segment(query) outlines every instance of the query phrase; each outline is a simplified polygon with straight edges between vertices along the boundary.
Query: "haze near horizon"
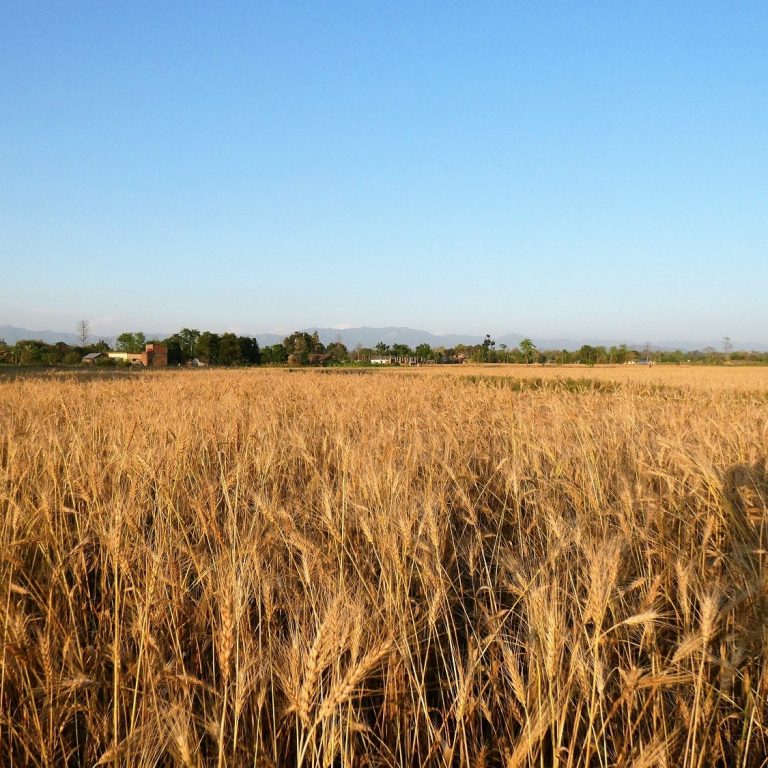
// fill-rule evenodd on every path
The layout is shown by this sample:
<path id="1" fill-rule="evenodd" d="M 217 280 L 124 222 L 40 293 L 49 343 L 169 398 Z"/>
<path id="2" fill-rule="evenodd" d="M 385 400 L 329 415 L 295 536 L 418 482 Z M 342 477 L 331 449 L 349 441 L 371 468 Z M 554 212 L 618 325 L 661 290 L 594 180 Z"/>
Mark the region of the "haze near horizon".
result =
<path id="1" fill-rule="evenodd" d="M 212 6 L 6 4 L 1 10 L 0 96 L 5 107 L 0 130 L 0 324 L 70 331 L 84 317 L 98 333 L 195 327 L 250 332 L 329 326 L 408 326 L 440 333 L 518 333 L 541 337 L 669 338 L 766 340 L 768 264 L 768 162 L 764 84 L 768 79 L 768 10 L 763 4 L 534 5 L 484 4 L 482 8 L 438 3 L 319 7 L 302 3 L 234 3 Z"/>

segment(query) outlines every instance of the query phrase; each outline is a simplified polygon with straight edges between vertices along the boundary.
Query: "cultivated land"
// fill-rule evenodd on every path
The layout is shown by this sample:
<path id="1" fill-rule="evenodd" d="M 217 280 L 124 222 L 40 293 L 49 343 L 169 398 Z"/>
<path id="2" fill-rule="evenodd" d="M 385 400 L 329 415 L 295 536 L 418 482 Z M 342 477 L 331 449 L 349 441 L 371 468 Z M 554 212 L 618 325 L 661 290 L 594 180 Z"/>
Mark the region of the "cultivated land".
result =
<path id="1" fill-rule="evenodd" d="M 448 374 L 460 376 L 499 376 L 511 379 L 539 379 L 546 381 L 571 379 L 641 385 L 648 384 L 670 385 L 681 388 L 736 389 L 768 392 L 768 366 L 746 366 L 644 365 L 538 365 L 483 364 L 479 365 L 457 365 L 401 369 L 394 369 L 399 373 L 431 372 L 437 374 Z"/>
<path id="2" fill-rule="evenodd" d="M 277 370 L 148 372 L 106 379 L 58 374 L 0 381 L 0 765 L 250 766 L 256 765 L 761 766 L 768 755 L 768 370 L 716 368 L 513 369 L 485 367 L 351 373 Z"/>

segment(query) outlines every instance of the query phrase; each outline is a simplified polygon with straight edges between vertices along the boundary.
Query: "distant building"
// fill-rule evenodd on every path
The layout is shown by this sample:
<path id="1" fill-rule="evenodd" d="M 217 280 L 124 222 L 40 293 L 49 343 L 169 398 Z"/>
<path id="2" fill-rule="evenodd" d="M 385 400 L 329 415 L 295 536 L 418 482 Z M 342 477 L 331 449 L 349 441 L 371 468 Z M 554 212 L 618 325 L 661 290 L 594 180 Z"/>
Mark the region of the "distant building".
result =
<path id="1" fill-rule="evenodd" d="M 137 364 L 141 364 L 141 354 L 136 353 L 118 352 L 109 352 L 108 355 L 109 359 L 118 360 L 124 362 L 137 362 Z"/>
<path id="2" fill-rule="evenodd" d="M 378 356 L 370 358 L 370 363 L 374 365 L 389 365 L 412 366 L 416 366 L 421 365 L 426 361 L 421 358 L 414 356 Z"/>
<path id="3" fill-rule="evenodd" d="M 331 360 L 332 356 L 330 353 L 311 353 L 307 355 L 307 360 L 308 364 L 313 365 L 324 365 Z"/>
<path id="4" fill-rule="evenodd" d="M 145 356 L 144 365 L 148 367 L 167 367 L 168 363 L 168 351 L 165 345 L 157 343 L 151 343 L 146 345 L 144 354 Z"/>
<path id="5" fill-rule="evenodd" d="M 316 366 L 322 366 L 328 363 L 334 357 L 329 353 L 308 353 L 305 358 L 306 364 Z M 301 355 L 296 353 L 288 354 L 287 364 L 288 362 L 289 367 L 295 367 L 302 366 L 304 362 Z"/>
<path id="6" fill-rule="evenodd" d="M 156 343 L 151 343 L 146 345 L 144 352 L 140 353 L 116 352 L 109 352 L 108 356 L 112 359 L 128 362 L 134 365 L 146 367 L 167 367 L 168 363 L 167 352 L 167 346 Z"/>
<path id="7" fill-rule="evenodd" d="M 82 359 L 83 364 L 95 364 L 98 358 L 103 356 L 103 352 L 94 352 L 86 354 Z"/>

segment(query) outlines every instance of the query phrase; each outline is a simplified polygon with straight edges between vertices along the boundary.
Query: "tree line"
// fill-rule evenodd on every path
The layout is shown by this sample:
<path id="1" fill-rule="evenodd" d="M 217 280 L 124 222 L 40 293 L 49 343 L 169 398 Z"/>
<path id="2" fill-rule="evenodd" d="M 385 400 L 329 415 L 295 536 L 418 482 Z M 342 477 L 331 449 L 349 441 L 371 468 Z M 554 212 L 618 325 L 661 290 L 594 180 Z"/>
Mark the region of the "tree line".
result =
<path id="1" fill-rule="evenodd" d="M 621 364 L 635 362 L 710 364 L 739 363 L 768 364 L 768 352 L 734 351 L 727 346 L 723 352 L 710 347 L 693 351 L 653 350 L 648 344 L 642 349 L 631 349 L 627 345 L 607 346 L 584 345 L 578 350 L 539 350 L 530 339 L 524 339 L 515 347 L 496 343 L 488 334 L 480 344 L 458 345 L 450 348 L 423 343 L 413 347 L 400 343 L 389 344 L 383 341 L 370 348 L 361 345 L 349 350 L 340 339 L 327 344 L 322 343 L 317 332 L 295 331 L 278 343 L 261 347 L 254 337 L 184 328 L 166 339 L 149 339 L 140 331 L 121 333 L 115 340 L 114 351 L 138 353 L 144 350 L 147 343 L 155 342 L 167 345 L 169 366 L 187 365 L 194 362 L 217 366 L 285 365 L 289 363 L 335 365 L 368 365 L 373 358 L 389 357 L 394 361 L 407 359 L 427 364 L 443 364 L 459 362 L 537 364 Z M 11 345 L 0 339 L 0 364 L 23 365 L 77 365 L 87 353 L 113 351 L 105 341 L 72 345 L 64 342 L 48 343 L 37 340 L 21 340 Z M 105 355 L 96 362 L 101 365 L 120 365 Z"/>
<path id="2" fill-rule="evenodd" d="M 231 366 L 256 365 L 261 364 L 261 351 L 256 338 L 228 333 L 219 334 L 209 331 L 200 331 L 196 329 L 184 328 L 161 342 L 168 347 L 168 365 L 182 365 L 196 360 L 207 365 Z"/>

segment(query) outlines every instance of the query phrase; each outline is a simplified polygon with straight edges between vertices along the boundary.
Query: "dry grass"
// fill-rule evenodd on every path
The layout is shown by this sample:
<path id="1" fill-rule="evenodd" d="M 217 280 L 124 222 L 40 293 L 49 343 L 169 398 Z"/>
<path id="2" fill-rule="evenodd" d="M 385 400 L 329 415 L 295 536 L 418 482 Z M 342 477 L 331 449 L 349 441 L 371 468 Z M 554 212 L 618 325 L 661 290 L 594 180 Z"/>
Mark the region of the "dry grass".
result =
<path id="1" fill-rule="evenodd" d="M 656 365 L 652 366 L 636 365 L 532 365 L 496 364 L 466 365 L 390 369 L 390 375 L 422 375 L 426 373 L 437 375 L 500 377 L 527 380 L 555 381 L 584 379 L 600 382 L 614 382 L 642 387 L 651 385 L 670 386 L 688 390 L 731 390 L 768 392 L 768 366 L 727 365 L 719 366 L 677 365 Z"/>
<path id="2" fill-rule="evenodd" d="M 749 386 L 708 381 L 697 387 L 631 381 L 612 386 L 498 379 L 484 374 L 330 375 L 317 372 L 172 372 L 109 380 L 23 379 L 0 384 L 0 765 L 250 766 L 417 765 L 517 766 L 760 766 L 768 754 L 768 491 L 766 377 Z"/>

